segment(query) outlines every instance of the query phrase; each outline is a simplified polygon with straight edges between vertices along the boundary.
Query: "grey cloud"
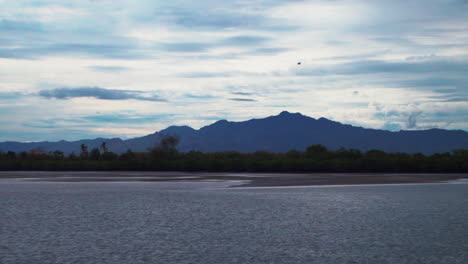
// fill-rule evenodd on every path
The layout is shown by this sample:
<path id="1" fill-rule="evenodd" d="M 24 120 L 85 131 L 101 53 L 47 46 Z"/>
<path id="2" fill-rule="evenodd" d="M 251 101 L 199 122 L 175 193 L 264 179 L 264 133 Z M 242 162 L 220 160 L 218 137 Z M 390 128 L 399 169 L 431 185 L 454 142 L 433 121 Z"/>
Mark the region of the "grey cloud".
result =
<path id="1" fill-rule="evenodd" d="M 398 85 L 409 87 L 464 87 L 462 86 L 468 87 L 468 78 L 456 78 L 439 77 L 441 78 L 433 77 L 429 77 L 427 78 L 415 79 L 409 80 L 405 80 L 397 81 Z M 447 92 L 447 90 L 444 91 Z"/>
<path id="2" fill-rule="evenodd" d="M 215 60 L 236 59 L 241 58 L 247 56 L 258 56 L 273 55 L 285 52 L 290 50 L 292 49 L 284 48 L 255 48 L 253 49 L 235 53 L 231 52 L 229 53 L 225 53 L 217 55 L 210 55 L 194 56 L 190 57 L 191 59 L 206 60 Z"/>
<path id="3" fill-rule="evenodd" d="M 237 75 L 235 72 L 192 72 L 188 73 L 183 73 L 178 75 L 178 77 L 187 78 L 210 78 L 227 77 L 231 77 Z"/>
<path id="4" fill-rule="evenodd" d="M 214 48 L 225 47 L 256 47 L 265 43 L 272 39 L 265 37 L 260 36 L 244 35 L 237 35 L 239 36 L 230 37 L 218 40 L 207 42 L 174 42 L 162 43 L 158 45 L 158 47 L 170 52 L 205 52 L 209 50 Z M 258 53 L 267 54 L 278 53 L 287 50 L 283 48 L 255 48 L 254 50 L 246 52 L 232 55 L 253 54 Z"/>
<path id="5" fill-rule="evenodd" d="M 453 88 L 449 88 L 447 89 L 437 89 L 433 91 L 435 92 L 444 94 L 455 93 L 459 91 L 460 90 Z"/>
<path id="6" fill-rule="evenodd" d="M 135 50 L 133 50 L 137 47 L 131 45 L 125 44 L 81 44 L 76 44 L 74 43 L 70 44 L 62 44 L 54 45 L 44 50 L 51 53 L 76 54 L 88 54 L 95 55 L 103 57 L 118 58 L 142 58 L 143 56 L 137 54 Z"/>
<path id="7" fill-rule="evenodd" d="M 237 71 L 233 71 L 231 72 L 191 72 L 179 74 L 177 75 L 178 77 L 187 78 L 222 78 L 238 76 L 263 76 L 268 75 L 263 73 L 247 72 Z"/>
<path id="8" fill-rule="evenodd" d="M 329 61 L 336 60 L 362 60 L 372 58 L 379 56 L 384 55 L 390 52 L 390 50 L 383 50 L 381 51 L 369 53 L 365 53 L 353 55 L 343 56 L 337 56 L 327 57 L 316 59 L 317 61 L 324 60 L 331 60 Z"/>
<path id="9" fill-rule="evenodd" d="M 464 96 L 466 97 L 453 97 L 447 98 L 442 101 L 446 102 L 467 102 L 468 104 L 468 96 Z"/>
<path id="10" fill-rule="evenodd" d="M 223 2 L 217 1 L 195 1 L 189 3 L 184 7 L 168 4 L 161 10 L 148 17 L 142 19 L 146 21 L 155 21 L 187 28 L 194 30 L 212 30 L 216 31 L 221 30 L 246 29 L 255 29 L 273 31 L 291 30 L 298 27 L 289 26 L 277 19 L 272 18 L 259 12 L 252 12 L 252 10 L 262 10 L 292 1 L 270 1 L 266 3 L 262 1 L 248 1 L 250 2 L 236 1 Z"/>
<path id="11" fill-rule="evenodd" d="M 42 90 L 37 94 L 45 98 L 68 99 L 72 98 L 87 97 L 92 97 L 97 99 L 108 100 L 125 100 L 132 99 L 137 100 L 150 101 L 161 102 L 166 100 L 158 96 L 152 95 L 146 97 L 145 92 L 141 91 L 123 90 L 108 89 L 97 87 L 78 87 L 74 88 L 59 88 L 48 90 Z"/>
<path id="12" fill-rule="evenodd" d="M 447 93 L 441 93 L 441 95 L 430 96 L 427 98 L 440 102 L 468 102 L 468 91 L 455 91 L 457 92 Z"/>
<path id="13" fill-rule="evenodd" d="M 247 98 L 230 98 L 229 100 L 235 101 L 246 102 L 256 102 L 256 100 Z"/>
<path id="14" fill-rule="evenodd" d="M 100 123 L 118 123 L 137 124 L 141 124 L 158 121 L 166 121 L 176 115 L 172 114 L 163 114 L 141 115 L 117 114 L 106 114 L 100 115 L 86 116 L 81 118 L 86 121 L 90 121 Z M 78 122 L 81 120 L 77 120 Z"/>
<path id="15" fill-rule="evenodd" d="M 169 14 L 166 13 L 167 17 L 174 23 L 180 26 L 193 28 L 208 29 L 224 29 L 229 28 L 248 27 L 252 25 L 256 25 L 260 24 L 261 18 L 253 15 L 234 12 L 213 12 L 208 9 L 202 10 L 210 14 L 202 14 L 193 10 L 174 10 Z"/>
<path id="16" fill-rule="evenodd" d="M 253 95 L 256 93 L 246 92 L 232 92 L 230 93 L 236 95 L 249 96 Z"/>
<path id="17" fill-rule="evenodd" d="M 25 96 L 25 94 L 20 92 L 0 92 L 0 100 L 13 100 L 21 98 L 21 97 Z"/>
<path id="18" fill-rule="evenodd" d="M 392 131 L 400 131 L 401 129 L 401 125 L 397 123 L 393 123 L 387 122 L 389 123 L 385 123 L 383 127 L 382 128 L 382 129 Z"/>
<path id="19" fill-rule="evenodd" d="M 296 75 L 306 76 L 345 75 L 371 74 L 386 73 L 404 73 L 408 74 L 429 73 L 436 73 L 465 74 L 468 70 L 468 62 L 463 61 L 449 60 L 426 61 L 418 62 L 407 61 L 401 62 L 393 62 L 378 60 L 366 60 L 362 61 L 358 61 L 327 66 L 318 66 L 306 67 L 296 70 Z"/>
<path id="20" fill-rule="evenodd" d="M 239 36 L 231 37 L 222 40 L 220 44 L 228 46 L 247 46 L 258 45 L 270 40 L 272 40 L 270 38 L 258 36 L 252 36 L 247 35 L 243 36 Z"/>
<path id="21" fill-rule="evenodd" d="M 38 32 L 43 31 L 43 27 L 40 23 L 26 22 L 20 21 L 8 20 L 2 19 L 4 20 L 0 20 L 0 31 L 7 32 Z"/>
<path id="22" fill-rule="evenodd" d="M 91 66 L 88 68 L 94 71 L 109 72 L 120 72 L 129 70 L 131 68 L 120 66 Z"/>
<path id="23" fill-rule="evenodd" d="M 422 114 L 422 112 L 412 112 L 408 117 L 407 124 L 406 124 L 408 129 L 417 128 L 417 120 L 418 116 Z"/>
<path id="24" fill-rule="evenodd" d="M 444 42 L 440 41 L 439 43 L 430 44 L 413 41 L 406 37 L 402 37 L 398 35 L 396 36 L 391 36 L 374 38 L 370 39 L 372 40 L 386 44 L 393 44 L 402 47 L 409 48 L 413 50 L 415 49 L 422 50 L 427 50 L 431 52 L 436 52 L 442 49 L 455 48 L 461 48 L 467 46 L 464 43 L 448 42 L 446 41 L 453 41 L 452 39 L 448 39 Z M 427 59 L 431 58 L 430 56 L 411 56 L 406 59 L 411 60 L 416 60 Z M 422 30 L 412 33 L 407 34 L 422 34 Z M 432 34 L 426 34 L 431 37 L 435 37 L 438 35 Z M 434 55 L 432 58 L 436 58 L 438 56 Z M 443 40 L 443 35 L 439 37 Z"/>
<path id="25" fill-rule="evenodd" d="M 172 52 L 202 52 L 206 51 L 214 45 L 212 43 L 194 42 L 176 42 L 174 43 L 168 43 L 162 44 L 162 48 L 167 51 Z"/>
<path id="26" fill-rule="evenodd" d="M 136 59 L 147 58 L 148 55 L 144 56 L 140 54 L 135 46 L 124 44 L 117 45 L 103 44 L 90 44 L 72 43 L 70 44 L 54 44 L 46 46 L 38 46 L 30 48 L 28 47 L 23 47 L 3 48 L 0 52 L 0 58 L 10 58 L 29 59 L 33 59 L 47 55 L 81 55 L 98 57 L 122 59 Z"/>
<path id="27" fill-rule="evenodd" d="M 374 12 L 368 18 L 373 22 L 366 25 L 359 24 L 355 26 L 356 31 L 360 31 L 367 34 L 386 36 L 392 35 L 395 36 L 400 36 L 404 33 L 418 32 L 420 34 L 427 30 L 431 30 L 437 28 L 438 22 L 457 21 L 463 21 L 468 10 L 468 6 L 465 2 L 457 0 L 451 1 L 425 1 L 425 4 L 415 1 L 410 2 L 402 0 L 395 0 L 393 1 L 372 1 L 371 6 Z M 391 13 L 387 12 L 392 9 Z"/>
<path id="28" fill-rule="evenodd" d="M 428 129 L 440 127 L 437 123 L 443 118 L 431 118 L 431 115 L 426 115 L 422 119 L 423 111 L 415 111 L 411 112 L 403 111 L 391 111 L 389 112 L 377 112 L 374 116 L 378 119 L 386 121 L 385 125 L 381 128 L 383 129 L 395 131 L 400 130 L 403 126 L 407 129 Z"/>
<path id="29" fill-rule="evenodd" d="M 437 56 L 434 54 L 429 54 L 431 55 L 415 56 L 410 56 L 405 59 L 407 60 L 420 60 L 435 59 Z"/>
<path id="30" fill-rule="evenodd" d="M 245 55 L 272 55 L 281 53 L 291 50 L 288 48 L 258 48 L 251 51 L 246 52 Z"/>
<path id="31" fill-rule="evenodd" d="M 195 94 L 187 94 L 183 95 L 187 98 L 196 99 L 215 99 L 220 97 L 212 95 Z"/>

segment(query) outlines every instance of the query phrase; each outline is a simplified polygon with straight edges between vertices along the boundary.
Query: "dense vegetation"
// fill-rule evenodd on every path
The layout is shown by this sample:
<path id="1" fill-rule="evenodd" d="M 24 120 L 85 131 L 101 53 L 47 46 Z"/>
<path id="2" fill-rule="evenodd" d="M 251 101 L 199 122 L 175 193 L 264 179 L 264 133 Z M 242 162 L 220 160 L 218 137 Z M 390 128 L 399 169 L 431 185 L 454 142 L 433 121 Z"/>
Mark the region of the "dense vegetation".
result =
<path id="1" fill-rule="evenodd" d="M 130 150 L 120 155 L 108 151 L 105 142 L 101 145 L 100 149 L 96 148 L 89 151 L 86 145 L 82 145 L 79 155 L 74 154 L 66 155 L 60 151 L 45 152 L 40 149 L 34 149 L 27 152 L 16 153 L 11 151 L 5 152 L 0 151 L 0 170 L 49 170 L 53 171 L 70 170 L 78 171 L 85 170 L 91 171 L 108 170 L 170 171 L 203 171 L 264 172 L 435 172 L 468 172 L 468 150 L 455 150 L 450 153 L 441 153 L 428 156 L 421 154 L 391 153 L 375 150 L 364 152 L 352 149 L 342 149 L 331 151 L 320 145 L 309 146 L 304 152 L 294 150 L 284 153 L 273 153 L 261 151 L 253 153 L 225 152 L 205 153 L 194 151 L 183 153 L 177 152 L 178 137 L 169 136 L 161 139 L 157 146 L 144 153 L 135 153 Z"/>

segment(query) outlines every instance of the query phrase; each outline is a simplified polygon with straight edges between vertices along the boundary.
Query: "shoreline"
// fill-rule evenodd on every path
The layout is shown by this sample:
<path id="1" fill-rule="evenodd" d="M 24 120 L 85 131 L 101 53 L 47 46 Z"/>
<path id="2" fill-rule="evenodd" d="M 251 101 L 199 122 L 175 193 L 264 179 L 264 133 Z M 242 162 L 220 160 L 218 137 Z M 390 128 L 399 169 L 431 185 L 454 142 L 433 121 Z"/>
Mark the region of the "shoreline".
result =
<path id="1" fill-rule="evenodd" d="M 96 172 L 90 171 L 68 171 L 56 172 L 34 171 L 2 171 L 0 174 L 0 182 L 6 180 L 14 180 L 34 182 L 183 182 L 196 182 L 217 181 L 221 182 L 236 181 L 241 181 L 240 184 L 229 186 L 233 188 L 242 187 L 282 187 L 305 186 L 349 185 L 390 184 L 440 183 L 456 180 L 468 178 L 468 174 L 461 174 L 439 173 L 435 174 L 425 173 L 228 173 L 196 172 L 192 173 L 186 172 L 161 172 L 109 171 L 105 172 L 101 171 Z"/>
<path id="2" fill-rule="evenodd" d="M 234 187 L 278 187 L 321 186 L 344 185 L 353 185 L 398 184 L 413 184 L 436 183 L 441 183 L 468 178 L 468 175 L 464 174 L 458 174 L 454 175 L 446 174 L 370 174 L 341 174 L 327 175 L 319 174 L 321 175 L 305 176 L 299 176 L 288 178 L 284 178 L 254 179 L 249 182 Z"/>

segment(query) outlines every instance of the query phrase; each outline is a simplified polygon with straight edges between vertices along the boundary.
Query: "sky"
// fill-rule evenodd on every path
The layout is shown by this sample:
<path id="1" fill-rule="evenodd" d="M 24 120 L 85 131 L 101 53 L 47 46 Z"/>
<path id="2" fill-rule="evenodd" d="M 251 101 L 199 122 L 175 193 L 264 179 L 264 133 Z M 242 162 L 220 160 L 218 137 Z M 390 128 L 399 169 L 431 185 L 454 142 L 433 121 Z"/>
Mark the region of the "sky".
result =
<path id="1" fill-rule="evenodd" d="M 129 138 L 146 135 L 173 125 L 188 125 L 196 129 L 222 119 L 238 121 L 275 115 L 282 111 L 297 112 L 316 118 L 322 117 L 357 126 L 395 131 L 436 128 L 468 130 L 468 0 L 387 1 L 381 0 L 320 0 L 312 1 L 290 0 L 173 0 L 169 1 L 155 0 L 0 0 L 0 141 L 50 141 L 105 137 Z"/>

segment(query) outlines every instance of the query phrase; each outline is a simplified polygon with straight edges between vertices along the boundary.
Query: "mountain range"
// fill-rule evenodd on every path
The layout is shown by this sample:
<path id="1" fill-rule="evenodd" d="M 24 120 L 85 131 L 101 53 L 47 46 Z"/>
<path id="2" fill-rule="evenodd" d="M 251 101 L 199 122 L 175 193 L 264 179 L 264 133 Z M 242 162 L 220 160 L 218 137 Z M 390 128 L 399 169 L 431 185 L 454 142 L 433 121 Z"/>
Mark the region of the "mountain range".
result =
<path id="1" fill-rule="evenodd" d="M 290 113 L 284 110 L 279 115 L 239 122 L 233 122 L 221 120 L 197 130 L 187 126 L 173 126 L 146 136 L 124 140 L 117 138 L 108 139 L 100 138 L 75 141 L 41 142 L 24 143 L 18 142 L 0 142 L 0 150 L 17 152 L 26 151 L 36 148 L 41 148 L 46 151 L 60 150 L 68 154 L 72 152 L 79 153 L 81 144 L 86 144 L 91 149 L 100 146 L 102 142 L 106 142 L 108 149 L 116 153 L 122 153 L 130 149 L 136 152 L 146 151 L 158 143 L 162 135 L 177 135 L 180 139 L 179 150 L 184 152 L 194 150 L 205 152 L 226 151 L 252 152 L 259 151 L 284 152 L 294 149 L 303 150 L 310 145 L 321 144 L 334 151 L 340 147 L 358 149 L 362 151 L 377 149 L 389 152 L 421 153 L 428 154 L 447 152 L 457 149 L 468 149 L 468 132 L 461 130 L 430 129 L 426 130 L 404 130 L 396 132 L 358 127 L 337 122 L 324 118 L 315 119 L 298 113 Z"/>

